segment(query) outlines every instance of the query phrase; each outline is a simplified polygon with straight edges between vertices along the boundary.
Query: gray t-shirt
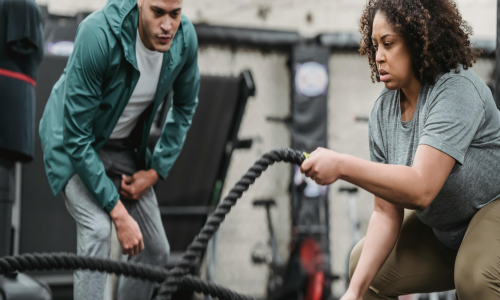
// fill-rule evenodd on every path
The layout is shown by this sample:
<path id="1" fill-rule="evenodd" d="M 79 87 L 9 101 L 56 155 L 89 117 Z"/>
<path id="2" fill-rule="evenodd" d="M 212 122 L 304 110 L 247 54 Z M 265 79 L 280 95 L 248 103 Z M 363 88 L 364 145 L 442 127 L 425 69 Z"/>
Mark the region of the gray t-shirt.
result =
<path id="1" fill-rule="evenodd" d="M 369 127 L 369 142 L 372 161 L 389 164 L 412 166 L 415 153 L 419 144 L 425 144 L 444 152 L 455 159 L 456 163 L 440 192 L 426 210 L 416 212 L 419 219 L 428 226 L 432 227 L 439 240 L 452 249 L 458 249 L 470 221 L 477 211 L 490 202 L 500 197 L 500 113 L 497 109 L 490 90 L 473 70 L 462 70 L 458 75 L 454 70 L 439 76 L 435 84 L 431 86 L 427 85 L 421 87 L 413 119 L 406 122 L 401 121 L 400 91 L 384 89 L 375 103 L 370 116 Z"/>

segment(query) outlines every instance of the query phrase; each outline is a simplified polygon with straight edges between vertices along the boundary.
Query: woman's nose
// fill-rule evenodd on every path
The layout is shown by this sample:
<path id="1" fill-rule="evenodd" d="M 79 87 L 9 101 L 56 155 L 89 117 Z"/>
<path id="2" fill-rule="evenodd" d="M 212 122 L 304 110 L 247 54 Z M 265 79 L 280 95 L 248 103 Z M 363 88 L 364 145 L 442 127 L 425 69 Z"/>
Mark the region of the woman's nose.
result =
<path id="1" fill-rule="evenodd" d="M 385 56 L 383 52 L 384 51 L 379 50 L 378 48 L 376 51 L 376 61 L 378 65 L 384 62 L 385 62 Z"/>

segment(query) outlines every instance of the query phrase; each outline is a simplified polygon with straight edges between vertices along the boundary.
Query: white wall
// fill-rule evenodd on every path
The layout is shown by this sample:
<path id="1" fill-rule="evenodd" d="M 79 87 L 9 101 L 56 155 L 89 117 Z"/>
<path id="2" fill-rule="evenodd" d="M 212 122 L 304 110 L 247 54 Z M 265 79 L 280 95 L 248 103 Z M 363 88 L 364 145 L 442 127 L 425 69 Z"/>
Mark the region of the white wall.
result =
<path id="1" fill-rule="evenodd" d="M 235 151 L 230 165 L 222 195 L 227 195 L 229 190 L 261 155 L 274 148 L 286 147 L 290 145 L 290 136 L 284 125 L 266 122 L 266 116 L 285 116 L 289 114 L 290 80 L 286 63 L 287 55 L 283 53 L 272 53 L 264 54 L 258 51 L 241 49 L 234 51 L 226 47 L 201 47 L 199 51 L 199 66 L 201 74 L 209 75 L 237 76 L 245 69 L 250 69 L 256 85 L 256 96 L 249 99 L 243 118 L 239 133 L 239 139 L 252 138 L 254 142 L 251 149 Z M 290 165 L 278 164 L 269 168 L 250 188 L 238 202 L 226 218 L 219 231 L 217 257 L 216 282 L 240 292 L 256 296 L 264 296 L 267 270 L 265 266 L 254 266 L 251 262 L 251 249 L 258 241 L 266 245 L 268 238 L 265 210 L 261 208 L 252 208 L 252 201 L 259 198 L 275 198 L 278 207 L 272 210 L 272 217 L 275 225 L 280 254 L 286 259 L 288 255 L 287 246 L 290 236 L 290 209 L 288 191 Z"/>
<path id="2" fill-rule="evenodd" d="M 195 23 L 204 22 L 210 24 L 278 29 L 295 30 L 306 36 L 313 36 L 322 32 L 358 32 L 360 14 L 367 0 L 234 0 L 184 0 L 183 9 L 185 14 Z M 459 0 L 456 1 L 463 16 L 475 30 L 475 38 L 488 39 L 495 39 L 496 29 L 496 0 Z M 93 11 L 99 9 L 105 4 L 105 0 L 72 1 L 68 0 L 36 0 L 41 4 L 47 4 L 51 13 L 62 14 L 74 14 L 78 11 Z M 307 15 L 311 15 L 311 22 L 307 21 Z"/>

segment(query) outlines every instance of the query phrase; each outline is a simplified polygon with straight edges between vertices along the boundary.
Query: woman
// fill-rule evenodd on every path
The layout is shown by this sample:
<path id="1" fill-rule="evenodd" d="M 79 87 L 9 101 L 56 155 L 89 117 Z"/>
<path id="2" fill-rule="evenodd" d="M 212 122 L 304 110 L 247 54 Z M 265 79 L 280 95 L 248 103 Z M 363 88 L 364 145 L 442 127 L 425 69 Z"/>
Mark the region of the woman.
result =
<path id="1" fill-rule="evenodd" d="M 462 18 L 452 0 L 370 0 L 361 17 L 361 53 L 368 56 L 374 80 L 384 82 L 385 87 L 374 105 L 369 121 L 369 138 L 371 162 L 325 149 L 317 149 L 302 165 L 300 170 L 320 184 L 326 185 L 342 179 L 357 185 L 375 195 L 375 205 L 366 236 L 352 251 L 350 264 L 352 283 L 341 300 L 374 299 L 396 299 L 399 295 L 449 290 L 455 288 L 459 300 L 500 299 L 500 201 L 495 201 L 500 195 L 500 116 L 490 90 L 470 68 L 479 53 L 471 47 L 469 37 L 473 31 Z M 404 216 L 404 208 L 411 210 Z"/>

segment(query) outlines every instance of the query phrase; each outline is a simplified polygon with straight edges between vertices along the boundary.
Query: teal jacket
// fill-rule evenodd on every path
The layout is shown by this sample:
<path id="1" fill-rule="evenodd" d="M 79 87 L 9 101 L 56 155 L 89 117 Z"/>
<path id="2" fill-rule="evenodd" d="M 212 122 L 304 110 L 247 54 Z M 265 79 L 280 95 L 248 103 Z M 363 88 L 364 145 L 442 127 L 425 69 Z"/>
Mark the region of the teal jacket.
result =
<path id="1" fill-rule="evenodd" d="M 97 153 L 108 139 L 130 98 L 140 76 L 136 60 L 135 45 L 138 22 L 138 9 L 136 0 L 109 0 L 103 9 L 92 14 L 81 23 L 77 32 L 73 51 L 62 75 L 53 88 L 40 123 L 39 132 L 44 150 L 44 161 L 48 178 L 53 192 L 57 195 L 73 175 L 77 173 L 100 207 L 109 213 L 114 207 L 119 199 L 119 193 L 106 175 L 103 164 Z M 197 62 L 198 49 L 196 32 L 191 22 L 183 14 L 180 26 L 172 42 L 170 50 L 164 54 L 163 63 L 154 101 L 141 116 L 136 130 L 137 160 L 140 169 L 155 169 L 162 180 L 166 177 L 180 152 L 197 105 L 200 80 Z M 173 102 L 159 140 L 152 155 L 147 148 L 147 142 L 156 111 L 171 87 L 173 91 Z"/>

